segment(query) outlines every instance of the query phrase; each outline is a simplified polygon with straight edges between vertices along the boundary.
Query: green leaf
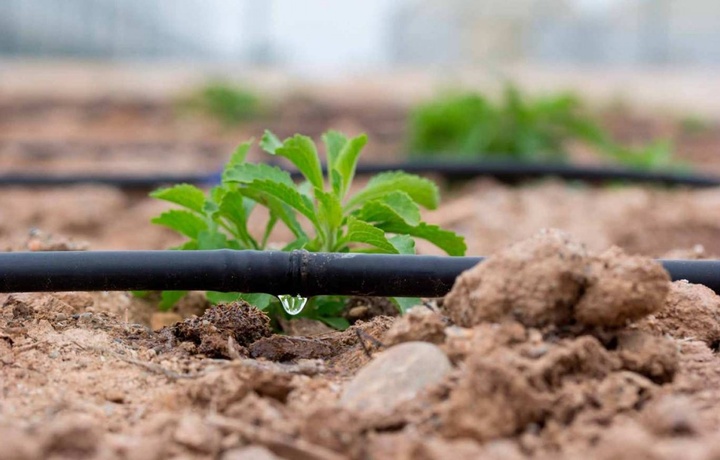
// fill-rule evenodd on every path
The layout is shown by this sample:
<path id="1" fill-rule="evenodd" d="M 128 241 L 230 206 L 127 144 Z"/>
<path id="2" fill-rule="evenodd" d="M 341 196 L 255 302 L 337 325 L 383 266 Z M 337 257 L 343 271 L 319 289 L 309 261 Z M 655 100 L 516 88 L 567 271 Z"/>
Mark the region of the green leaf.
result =
<path id="1" fill-rule="evenodd" d="M 271 234 L 278 220 L 278 216 L 273 213 L 271 213 L 266 224 L 261 241 L 260 247 L 263 249 L 266 247 Z"/>
<path id="2" fill-rule="evenodd" d="M 204 205 L 206 200 L 204 192 L 195 186 L 188 184 L 179 184 L 172 187 L 159 189 L 150 193 L 151 197 L 174 203 L 194 211 L 202 214 Z"/>
<path id="3" fill-rule="evenodd" d="M 333 170 L 340 153 L 347 142 L 347 137 L 338 131 L 330 130 L 322 135 L 322 139 L 325 145 L 326 149 L 328 170 Z"/>
<path id="4" fill-rule="evenodd" d="M 282 248 L 281 247 L 281 251 L 285 252 L 289 252 L 295 250 L 304 249 L 308 242 L 308 240 L 305 236 L 305 238 L 298 238 L 295 240 L 291 242 Z"/>
<path id="5" fill-rule="evenodd" d="M 219 211 L 222 217 L 226 218 L 235 225 L 239 227 L 246 227 L 247 223 L 247 208 L 245 204 L 245 200 L 252 201 L 245 198 L 237 189 L 226 193 L 222 198 L 219 204 Z"/>
<path id="6" fill-rule="evenodd" d="M 420 210 L 418 206 L 407 193 L 400 191 L 391 192 L 382 198 L 365 202 L 362 207 L 352 214 L 362 220 L 369 222 L 377 222 L 401 220 L 408 225 L 415 226 L 419 224 L 421 220 Z"/>
<path id="7" fill-rule="evenodd" d="M 225 169 L 230 168 L 245 163 L 246 158 L 249 151 L 252 145 L 252 140 L 246 142 L 239 145 L 232 154 L 228 162 L 225 167 Z"/>
<path id="8" fill-rule="evenodd" d="M 343 296 L 323 295 L 321 296 L 315 296 L 310 299 L 305 309 L 309 314 L 308 316 L 312 318 L 323 317 L 335 317 L 340 316 L 345 309 L 347 301 L 346 300 L 347 298 Z"/>
<path id="9" fill-rule="evenodd" d="M 199 233 L 204 230 L 208 230 L 207 223 L 203 219 L 190 211 L 180 210 L 170 210 L 163 213 L 159 216 L 151 220 L 152 223 L 165 226 L 193 239 L 197 239 Z"/>
<path id="10" fill-rule="evenodd" d="M 253 200 L 266 206 L 293 231 L 296 237 L 306 236 L 293 214 L 291 208 L 306 216 L 317 228 L 319 226 L 313 204 L 311 200 L 297 191 L 296 186 L 287 172 L 280 169 L 263 164 L 243 164 L 225 172 L 225 179 L 230 183 L 235 182 L 246 184 L 246 187 L 238 188 L 238 192 Z"/>
<path id="11" fill-rule="evenodd" d="M 198 250 L 207 250 L 222 249 L 230 247 L 227 237 L 223 234 L 215 231 L 204 230 L 199 233 L 197 238 L 198 244 Z"/>
<path id="12" fill-rule="evenodd" d="M 341 331 L 346 329 L 351 325 L 347 319 L 340 317 L 318 317 L 317 319 L 322 322 L 333 328 Z"/>
<path id="13" fill-rule="evenodd" d="M 396 235 L 387 239 L 390 241 L 390 242 L 397 250 L 399 254 L 415 254 L 415 242 L 411 236 L 407 235 Z"/>
<path id="14" fill-rule="evenodd" d="M 331 169 L 328 173 L 330 180 L 331 186 L 334 194 L 341 200 L 343 196 L 342 189 L 342 184 L 343 180 L 341 175 L 336 169 Z"/>
<path id="15" fill-rule="evenodd" d="M 196 240 L 191 240 L 184 243 L 179 246 L 169 248 L 172 250 L 197 250 L 198 248 L 198 244 Z"/>
<path id="16" fill-rule="evenodd" d="M 236 292 L 226 292 L 206 291 L 206 297 L 211 303 L 215 305 L 223 303 L 229 303 L 235 301 L 239 299 L 241 294 Z"/>
<path id="17" fill-rule="evenodd" d="M 266 152 L 274 155 L 277 149 L 283 146 L 283 144 L 278 137 L 274 135 L 271 131 L 265 130 L 260 142 L 260 147 Z"/>
<path id="18" fill-rule="evenodd" d="M 187 295 L 188 291 L 161 291 L 161 300 L 159 304 L 159 308 L 163 311 L 166 311 L 170 309 L 182 298 Z"/>
<path id="19" fill-rule="evenodd" d="M 343 217 L 342 206 L 337 196 L 331 193 L 324 192 L 318 189 L 315 189 L 315 196 L 319 204 L 318 209 L 318 213 L 319 221 L 325 223 L 330 226 L 331 229 L 336 229 L 341 225 Z"/>
<path id="20" fill-rule="evenodd" d="M 367 136 L 363 134 L 347 141 L 338 154 L 332 169 L 338 171 L 342 179 L 342 184 L 340 190 L 340 198 L 344 197 L 347 192 L 354 177 L 358 158 L 363 148 L 367 142 Z"/>
<path id="21" fill-rule="evenodd" d="M 400 221 L 376 224 L 377 226 L 386 232 L 407 235 L 424 239 L 443 250 L 449 255 L 454 256 L 463 256 L 467 249 L 464 238 L 451 231 L 445 230 L 435 225 L 425 223 L 421 223 L 417 226 L 410 226 Z"/>
<path id="22" fill-rule="evenodd" d="M 297 168 L 314 187 L 321 189 L 323 188 L 323 177 L 319 157 L 314 142 L 307 136 L 296 135 L 286 140 L 281 147 L 276 148 L 274 154 L 286 158 L 296 166 Z"/>
<path id="23" fill-rule="evenodd" d="M 395 247 L 386 237 L 384 231 L 366 222 L 360 220 L 350 215 L 347 222 L 347 233 L 338 244 L 343 245 L 352 242 L 366 244 L 379 249 L 384 253 L 398 254 L 398 251 Z"/>
<path id="24" fill-rule="evenodd" d="M 244 163 L 228 169 L 223 173 L 223 180 L 229 183 L 234 183 L 234 182 L 247 184 L 257 180 L 263 180 L 270 181 L 286 185 L 290 187 L 295 187 L 295 184 L 288 172 L 279 168 L 262 163 L 258 164 L 250 163 Z"/>
<path id="25" fill-rule="evenodd" d="M 257 243 L 250 234 L 247 227 L 247 220 L 250 213 L 255 206 L 255 202 L 245 197 L 238 190 L 231 190 L 224 194 L 221 199 L 218 214 L 215 216 L 226 219 L 234 226 L 230 231 L 237 238 L 242 241 L 248 249 L 258 249 Z"/>
<path id="26" fill-rule="evenodd" d="M 409 297 L 391 297 L 390 300 L 395 303 L 399 310 L 401 314 L 405 314 L 409 309 L 415 306 L 423 304 L 421 298 Z"/>
<path id="27" fill-rule="evenodd" d="M 409 195 L 413 201 L 428 209 L 435 209 L 439 202 L 439 194 L 438 187 L 430 180 L 413 175 L 400 171 L 393 171 L 378 174 L 370 180 L 365 188 L 353 196 L 346 205 L 346 209 L 351 209 L 362 205 L 366 202 L 372 200 L 382 198 L 388 194 L 397 191 L 402 191 Z"/>
<path id="28" fill-rule="evenodd" d="M 269 294 L 259 293 L 244 293 L 239 296 L 239 300 L 243 300 L 261 310 L 266 310 L 271 303 L 277 300 L 275 296 Z"/>
<path id="29" fill-rule="evenodd" d="M 270 180 L 255 180 L 246 186 L 248 187 L 239 189 L 240 193 L 245 195 L 254 200 L 259 201 L 256 197 L 258 192 L 265 195 L 272 197 L 286 204 L 306 217 L 315 225 L 318 226 L 318 219 L 312 201 L 305 196 L 301 194 L 293 187 L 282 183 L 274 182 Z"/>
<path id="30" fill-rule="evenodd" d="M 295 210 L 284 202 L 272 196 L 254 188 L 244 188 L 239 191 L 250 199 L 261 204 L 269 209 L 270 213 L 276 216 L 288 227 L 296 238 L 301 238 L 308 239 L 307 235 L 302 228 L 297 219 Z M 305 200 L 309 201 L 306 197 Z"/>

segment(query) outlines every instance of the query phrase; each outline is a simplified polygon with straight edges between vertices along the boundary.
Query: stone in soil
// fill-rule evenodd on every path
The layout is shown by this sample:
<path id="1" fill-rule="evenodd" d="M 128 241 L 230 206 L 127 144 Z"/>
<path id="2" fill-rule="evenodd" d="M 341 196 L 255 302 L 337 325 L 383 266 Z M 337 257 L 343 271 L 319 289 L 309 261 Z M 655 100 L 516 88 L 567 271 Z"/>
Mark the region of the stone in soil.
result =
<path id="1" fill-rule="evenodd" d="M 449 360 L 442 350 L 436 346 L 425 342 L 407 342 L 387 349 L 357 373 L 353 379 L 347 384 L 340 398 L 340 406 L 354 410 L 386 412 L 391 411 L 401 403 L 416 397 L 419 392 L 442 381 L 452 368 Z"/>

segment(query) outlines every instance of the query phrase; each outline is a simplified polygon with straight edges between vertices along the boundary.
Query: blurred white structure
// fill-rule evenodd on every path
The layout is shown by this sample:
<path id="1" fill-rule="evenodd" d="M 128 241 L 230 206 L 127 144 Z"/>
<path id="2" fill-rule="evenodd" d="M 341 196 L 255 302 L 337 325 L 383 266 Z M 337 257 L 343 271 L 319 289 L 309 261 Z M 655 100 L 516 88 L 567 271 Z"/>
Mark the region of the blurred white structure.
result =
<path id="1" fill-rule="evenodd" d="M 382 67 L 392 65 L 473 65 L 496 61 L 577 62 L 604 64 L 720 64 L 720 1 L 714 0 L 366 0 L 359 2 L 347 0 L 0 0 L 0 56 L 66 56 L 112 59 L 184 59 L 282 65 L 291 69 L 320 73 Z"/>

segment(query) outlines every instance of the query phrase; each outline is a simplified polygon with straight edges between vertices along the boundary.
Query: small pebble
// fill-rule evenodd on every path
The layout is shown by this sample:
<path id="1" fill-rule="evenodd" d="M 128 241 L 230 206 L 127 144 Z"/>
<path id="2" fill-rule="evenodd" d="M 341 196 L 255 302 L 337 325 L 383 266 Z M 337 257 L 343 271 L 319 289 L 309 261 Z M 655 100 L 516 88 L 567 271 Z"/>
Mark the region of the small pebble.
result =
<path id="1" fill-rule="evenodd" d="M 440 348 L 427 342 L 406 342 L 390 348 L 380 354 L 360 371 L 356 375 L 347 385 L 340 399 L 340 404 L 347 408 L 358 410 L 391 411 L 402 402 L 412 399 L 421 391 L 441 381 L 452 369 L 450 361 Z"/>

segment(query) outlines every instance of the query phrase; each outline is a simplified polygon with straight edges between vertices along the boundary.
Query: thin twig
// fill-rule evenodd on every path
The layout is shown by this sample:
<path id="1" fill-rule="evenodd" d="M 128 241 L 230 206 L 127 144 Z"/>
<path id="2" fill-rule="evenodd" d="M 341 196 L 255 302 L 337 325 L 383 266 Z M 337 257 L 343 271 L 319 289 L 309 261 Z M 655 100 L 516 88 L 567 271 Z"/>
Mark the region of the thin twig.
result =
<path id="1" fill-rule="evenodd" d="M 363 339 L 366 339 L 372 343 L 375 347 L 379 348 L 383 348 L 386 346 L 382 342 L 377 339 L 366 332 L 359 328 L 356 328 L 355 331 L 356 334 L 365 354 L 370 358 L 372 357 L 372 351 L 367 345 Z"/>

